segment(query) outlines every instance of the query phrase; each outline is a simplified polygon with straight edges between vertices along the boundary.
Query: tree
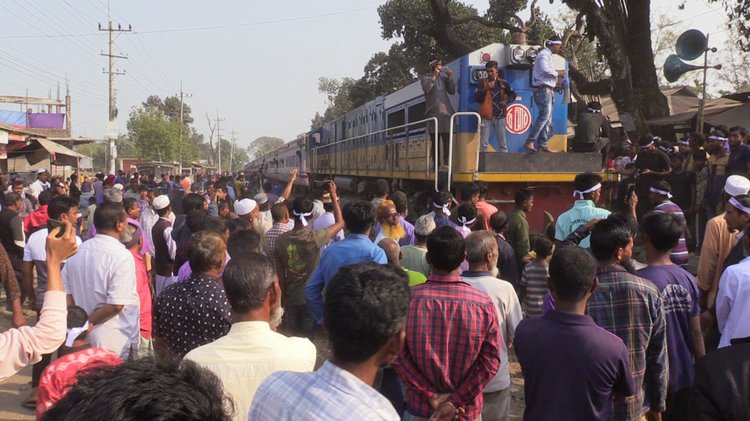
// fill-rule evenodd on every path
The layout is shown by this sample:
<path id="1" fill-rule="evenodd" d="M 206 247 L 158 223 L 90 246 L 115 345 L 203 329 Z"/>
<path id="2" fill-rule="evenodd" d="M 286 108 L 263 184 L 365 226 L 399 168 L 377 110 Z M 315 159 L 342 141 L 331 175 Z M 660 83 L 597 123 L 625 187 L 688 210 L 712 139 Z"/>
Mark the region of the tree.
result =
<path id="1" fill-rule="evenodd" d="M 264 155 L 284 145 L 285 141 L 281 138 L 264 136 L 258 138 L 251 142 L 251 144 L 246 148 L 247 155 L 251 156 L 254 159 Z"/>
<path id="2" fill-rule="evenodd" d="M 327 108 L 323 116 L 322 121 L 327 122 L 332 120 L 351 109 L 352 104 L 349 93 L 356 82 L 353 78 L 346 77 L 341 79 L 337 79 L 325 77 L 320 77 L 318 83 L 318 91 L 326 95 L 326 99 Z"/>
<path id="3" fill-rule="evenodd" d="M 226 172 L 231 170 L 236 171 L 243 168 L 249 161 L 247 151 L 243 148 L 235 146 L 233 154 L 232 151 L 232 144 L 228 139 L 220 138 L 221 146 L 221 160 L 222 166 L 221 171 Z"/>
<path id="4" fill-rule="evenodd" d="M 750 0 L 710 0 L 712 3 L 721 1 L 728 16 L 729 27 L 732 31 L 732 38 L 738 47 L 742 50 L 746 52 L 750 51 Z"/>
<path id="5" fill-rule="evenodd" d="M 178 158 L 180 124 L 176 121 L 168 121 L 164 113 L 160 110 L 151 106 L 132 109 L 127 125 L 128 136 L 136 147 L 139 160 L 172 161 Z"/>
<path id="6" fill-rule="evenodd" d="M 590 39 L 596 39 L 609 66 L 612 84 L 612 98 L 620 113 L 628 113 L 634 117 L 639 129 L 645 130 L 645 120 L 668 114 L 668 102 L 661 92 L 654 62 L 654 53 L 652 47 L 650 9 L 650 0 L 621 0 L 616 2 L 592 0 L 562 0 L 562 2 L 578 13 L 579 18 L 587 21 L 586 34 Z"/>
<path id="7" fill-rule="evenodd" d="M 446 62 L 490 43 L 507 41 L 508 37 L 502 30 L 504 26 L 491 22 L 489 15 L 504 17 L 525 7 L 526 0 L 510 0 L 506 12 L 500 7 L 493 8 L 484 17 L 480 16 L 475 8 L 456 1 L 434 0 L 391 0 L 377 8 L 381 20 L 382 36 L 385 39 L 403 38 L 402 48 L 406 57 L 410 57 L 414 69 L 419 73 L 426 73 L 429 69 L 429 61 L 434 57 L 440 57 Z M 508 23 L 507 27 L 513 26 Z"/>
<path id="8" fill-rule="evenodd" d="M 750 90 L 750 74 L 748 69 L 750 69 L 750 53 L 743 51 L 737 51 L 735 44 L 736 40 L 740 40 L 743 36 L 738 28 L 733 26 L 731 29 L 731 34 L 728 38 L 721 53 L 719 62 L 723 64 L 722 70 L 717 72 L 718 78 L 728 85 L 730 90 L 719 93 L 725 94 Z"/>
<path id="9" fill-rule="evenodd" d="M 166 97 L 163 101 L 158 95 L 150 95 L 142 105 L 144 107 L 152 107 L 158 109 L 163 112 L 170 121 L 175 121 L 179 120 L 181 103 L 180 102 L 180 97 L 174 96 Z M 191 107 L 183 100 L 182 107 L 183 122 L 186 124 L 191 124 L 195 121 L 191 115 Z"/>

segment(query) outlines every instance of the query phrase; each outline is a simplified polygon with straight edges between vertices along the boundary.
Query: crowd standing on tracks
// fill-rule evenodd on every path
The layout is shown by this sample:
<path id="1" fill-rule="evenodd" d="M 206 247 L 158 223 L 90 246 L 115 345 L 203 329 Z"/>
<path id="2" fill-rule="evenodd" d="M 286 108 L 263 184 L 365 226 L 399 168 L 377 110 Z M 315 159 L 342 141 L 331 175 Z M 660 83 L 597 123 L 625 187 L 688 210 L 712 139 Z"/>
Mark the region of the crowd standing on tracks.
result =
<path id="1" fill-rule="evenodd" d="M 448 192 L 436 192 L 423 215 L 416 215 L 406 194 L 384 179 L 373 183 L 367 199 L 342 201 L 333 180 L 310 191 L 295 191 L 296 170 L 285 185 L 272 185 L 257 174 L 179 176 L 130 174 L 54 177 L 41 168 L 33 182 L 2 178 L 0 273 L 13 325 L 0 339 L 0 380 L 33 363 L 31 393 L 23 404 L 36 408 L 38 419 L 323 420 L 508 420 L 511 407 L 509 353 L 514 351 L 523 370 L 526 420 L 750 420 L 750 198 L 750 157 L 743 127 L 702 134 L 671 149 L 652 135 L 608 149 L 606 168 L 623 176 L 607 208 L 602 207 L 602 174 L 579 173 L 570 209 L 552 218 L 543 233 L 530 233 L 527 216 L 534 206 L 534 189 L 517 189 L 514 207 L 506 213 L 489 203 L 484 183 L 461 183 L 457 200 Z M 433 83 L 450 90 L 436 61 Z M 36 324 L 29 327 L 24 305 L 36 313 Z"/>

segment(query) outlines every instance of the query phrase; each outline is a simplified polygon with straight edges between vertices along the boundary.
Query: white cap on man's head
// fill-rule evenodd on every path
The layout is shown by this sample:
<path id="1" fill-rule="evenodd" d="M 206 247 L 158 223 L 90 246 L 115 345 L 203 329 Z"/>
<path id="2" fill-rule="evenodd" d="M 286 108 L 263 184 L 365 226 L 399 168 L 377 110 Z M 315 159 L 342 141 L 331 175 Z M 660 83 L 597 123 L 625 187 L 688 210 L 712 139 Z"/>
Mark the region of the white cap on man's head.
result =
<path id="1" fill-rule="evenodd" d="M 40 168 L 36 170 L 36 174 L 41 174 L 49 172 L 47 171 L 49 170 L 42 168 Z"/>
<path id="2" fill-rule="evenodd" d="M 422 215 L 416 220 L 414 225 L 415 233 L 419 235 L 428 235 L 436 228 L 436 224 L 433 217 L 429 215 Z"/>
<path id="3" fill-rule="evenodd" d="M 153 199 L 153 205 L 154 209 L 159 210 L 167 208 L 170 204 L 170 200 L 168 196 L 166 195 L 160 195 Z"/>
<path id="4" fill-rule="evenodd" d="M 737 175 L 733 175 L 728 177 L 725 183 L 724 190 L 728 195 L 732 197 L 742 195 L 746 195 L 750 190 L 750 180 L 743 176 Z"/>
<path id="5" fill-rule="evenodd" d="M 235 211 L 238 216 L 243 216 L 251 213 L 257 206 L 256 200 L 244 198 L 235 202 Z"/>
<path id="6" fill-rule="evenodd" d="M 118 183 L 116 184 L 114 184 L 113 188 L 117 190 L 123 191 L 124 187 L 122 184 Z"/>
<path id="7" fill-rule="evenodd" d="M 263 204 L 268 202 L 268 195 L 265 193 L 257 193 L 253 198 L 257 203 L 262 205 Z"/>

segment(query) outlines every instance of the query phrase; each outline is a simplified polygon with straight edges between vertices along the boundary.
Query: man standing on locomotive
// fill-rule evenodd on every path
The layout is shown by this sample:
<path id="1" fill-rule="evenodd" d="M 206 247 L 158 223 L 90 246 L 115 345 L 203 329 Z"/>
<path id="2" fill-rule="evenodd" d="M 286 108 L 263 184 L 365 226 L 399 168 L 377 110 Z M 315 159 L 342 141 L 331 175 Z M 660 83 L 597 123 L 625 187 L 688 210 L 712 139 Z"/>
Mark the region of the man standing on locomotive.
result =
<path id="1" fill-rule="evenodd" d="M 534 102 L 538 110 L 537 118 L 530 130 L 529 137 L 524 145 L 526 149 L 532 152 L 540 151 L 551 152 L 547 145 L 549 138 L 548 130 L 551 124 L 554 99 L 554 91 L 559 76 L 564 76 L 566 70 L 555 70 L 552 55 L 558 53 L 562 47 L 562 41 L 559 36 L 554 35 L 546 41 L 545 46 L 537 55 L 532 72 L 532 83 L 534 91 Z M 536 145 L 538 140 L 538 150 Z"/>
<path id="2" fill-rule="evenodd" d="M 480 104 L 479 112 L 482 118 L 480 140 L 481 138 L 480 152 L 487 152 L 489 144 L 490 133 L 490 129 L 493 128 L 497 138 L 499 152 L 507 153 L 508 151 L 505 133 L 505 113 L 507 105 L 515 99 L 517 95 L 508 82 L 502 78 L 497 61 L 492 60 L 486 63 L 487 78 L 478 84 L 475 94 L 475 98 Z"/>
<path id="3" fill-rule="evenodd" d="M 452 72 L 448 67 L 444 67 L 442 60 L 438 58 L 435 58 L 429 63 L 432 70 L 431 74 L 424 76 L 421 80 L 421 84 L 425 97 L 425 118 L 437 117 L 438 121 L 438 125 L 435 129 L 430 123 L 431 132 L 430 139 L 432 143 L 432 156 L 434 160 L 438 161 L 436 150 L 437 145 L 434 138 L 434 130 L 436 130 L 440 139 L 440 146 L 442 158 L 439 162 L 440 168 L 447 168 L 448 162 L 449 133 L 450 119 L 454 111 L 448 96 L 456 94 L 456 86 L 455 82 L 452 78 Z"/>

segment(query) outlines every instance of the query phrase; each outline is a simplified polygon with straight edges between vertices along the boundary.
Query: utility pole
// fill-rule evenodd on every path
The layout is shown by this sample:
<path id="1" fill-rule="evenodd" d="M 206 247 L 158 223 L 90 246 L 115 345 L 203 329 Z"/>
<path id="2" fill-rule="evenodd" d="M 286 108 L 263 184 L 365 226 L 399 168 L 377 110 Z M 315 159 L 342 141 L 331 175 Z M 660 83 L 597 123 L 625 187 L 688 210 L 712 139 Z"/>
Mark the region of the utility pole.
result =
<path id="1" fill-rule="evenodd" d="M 221 133 L 220 122 L 224 121 L 224 119 L 220 119 L 217 110 L 216 121 L 215 119 L 216 124 L 217 140 L 218 146 L 217 144 L 218 152 L 218 166 L 219 174 L 223 173 L 222 172 L 221 148 Z"/>
<path id="2" fill-rule="evenodd" d="M 115 173 L 115 163 L 117 155 L 115 140 L 118 134 L 117 127 L 117 119 L 118 111 L 116 107 L 115 91 L 114 84 L 115 76 L 120 75 L 125 75 L 124 71 L 118 71 L 114 68 L 115 62 L 115 58 L 127 59 L 126 56 L 114 54 L 113 50 L 114 42 L 114 33 L 119 32 L 132 32 L 132 26 L 129 24 L 127 29 L 123 29 L 119 23 L 116 29 L 113 26 L 113 22 L 110 20 L 107 28 L 103 28 L 99 23 L 99 31 L 109 31 L 108 53 L 101 52 L 100 55 L 108 57 L 109 65 L 107 70 L 103 69 L 103 73 L 109 74 L 109 94 L 108 121 L 105 132 L 109 142 L 110 158 L 109 156 L 108 169 L 109 173 Z"/>
<path id="3" fill-rule="evenodd" d="M 233 162 L 235 146 L 237 132 L 235 131 L 231 131 L 231 136 L 232 142 L 231 146 L 230 161 L 229 172 L 232 173 L 233 171 Z"/>
<path id="4" fill-rule="evenodd" d="M 180 157 L 180 164 L 184 163 L 183 148 L 183 140 L 182 138 L 184 122 L 183 114 L 184 108 L 184 104 L 183 97 L 189 98 L 193 96 L 188 93 L 183 92 L 182 81 L 180 81 L 180 122 L 179 135 Z"/>

